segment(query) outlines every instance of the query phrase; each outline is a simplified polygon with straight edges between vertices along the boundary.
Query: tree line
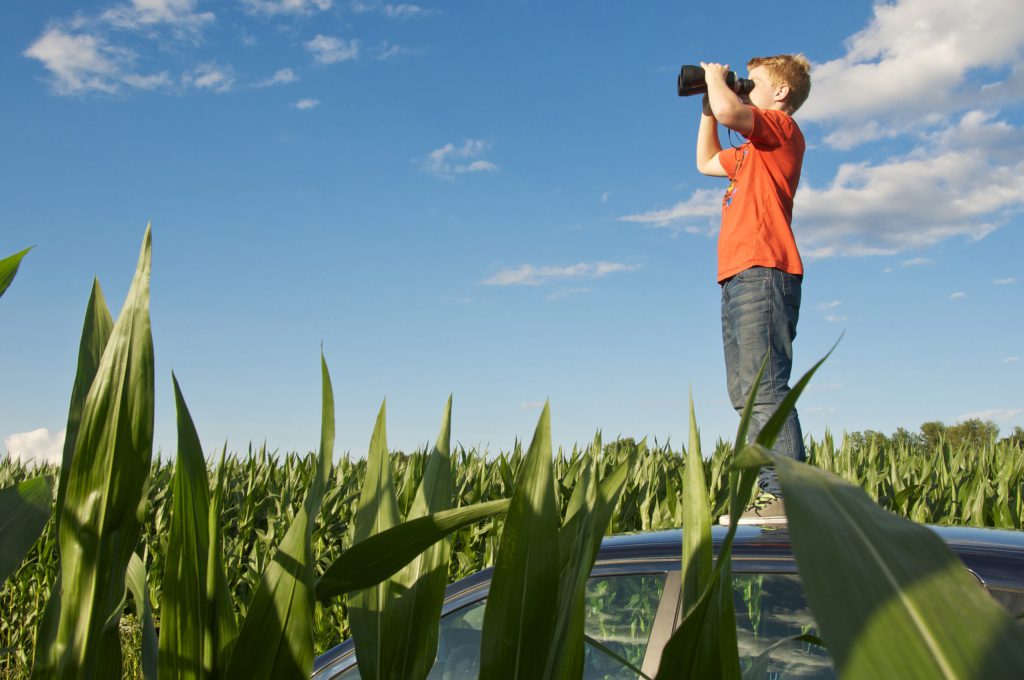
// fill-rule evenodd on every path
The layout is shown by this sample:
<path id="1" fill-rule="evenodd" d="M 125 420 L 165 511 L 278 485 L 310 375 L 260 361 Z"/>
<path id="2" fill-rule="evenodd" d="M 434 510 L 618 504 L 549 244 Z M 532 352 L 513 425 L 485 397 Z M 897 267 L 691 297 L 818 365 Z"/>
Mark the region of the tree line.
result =
<path id="1" fill-rule="evenodd" d="M 994 421 L 972 418 L 950 425 L 937 420 L 924 422 L 916 432 L 900 427 L 890 435 L 872 430 L 856 431 L 845 435 L 849 445 L 858 448 L 867 448 L 873 445 L 877 447 L 889 447 L 893 446 L 916 449 L 933 449 L 944 442 L 954 448 L 967 447 L 976 448 L 994 444 L 1024 447 L 1024 427 L 1016 426 L 1007 436 L 1001 436 L 1000 428 Z"/>

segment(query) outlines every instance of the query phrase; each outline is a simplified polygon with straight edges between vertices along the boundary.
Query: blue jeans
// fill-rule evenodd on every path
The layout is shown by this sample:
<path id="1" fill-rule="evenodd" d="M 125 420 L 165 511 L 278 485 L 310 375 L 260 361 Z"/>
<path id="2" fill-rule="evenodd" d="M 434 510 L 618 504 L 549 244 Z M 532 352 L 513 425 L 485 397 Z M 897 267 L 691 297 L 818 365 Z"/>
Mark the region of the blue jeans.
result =
<path id="1" fill-rule="evenodd" d="M 792 343 L 795 338 L 800 305 L 802 277 L 771 268 L 752 267 L 733 276 L 722 284 L 722 328 L 728 390 L 732 405 L 740 414 L 767 353 L 768 362 L 757 392 L 748 434 L 748 441 L 753 441 L 788 393 L 792 366 Z M 802 433 L 796 410 L 792 410 L 772 447 L 775 453 L 801 461 L 806 459 Z M 781 491 L 773 468 L 763 468 L 759 476 L 759 486 L 764 490 L 777 494 Z"/>

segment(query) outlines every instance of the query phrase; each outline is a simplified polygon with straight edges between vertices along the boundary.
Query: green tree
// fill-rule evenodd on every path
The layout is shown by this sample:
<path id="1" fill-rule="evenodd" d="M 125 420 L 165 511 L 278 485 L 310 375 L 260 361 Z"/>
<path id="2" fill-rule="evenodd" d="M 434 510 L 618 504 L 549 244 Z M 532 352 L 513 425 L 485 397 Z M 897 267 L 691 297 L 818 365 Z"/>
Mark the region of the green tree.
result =
<path id="1" fill-rule="evenodd" d="M 929 421 L 924 423 L 920 427 L 924 446 L 931 448 L 937 447 L 939 443 L 945 439 L 946 425 L 940 421 Z"/>
<path id="2" fill-rule="evenodd" d="M 1013 432 L 1008 436 L 1000 440 L 1000 444 L 1019 447 L 1024 447 L 1024 429 L 1020 426 L 1016 426 Z"/>
<path id="3" fill-rule="evenodd" d="M 947 427 L 945 433 L 946 439 L 952 447 L 957 448 L 965 446 L 972 448 L 987 446 L 997 439 L 999 435 L 999 429 L 997 424 L 989 420 L 982 420 L 978 418 L 971 418 L 957 424 Z"/>
<path id="4" fill-rule="evenodd" d="M 925 439 L 923 435 L 918 433 L 912 432 L 902 427 L 898 427 L 890 438 L 893 444 L 910 449 L 915 449 L 922 448 L 925 444 Z"/>

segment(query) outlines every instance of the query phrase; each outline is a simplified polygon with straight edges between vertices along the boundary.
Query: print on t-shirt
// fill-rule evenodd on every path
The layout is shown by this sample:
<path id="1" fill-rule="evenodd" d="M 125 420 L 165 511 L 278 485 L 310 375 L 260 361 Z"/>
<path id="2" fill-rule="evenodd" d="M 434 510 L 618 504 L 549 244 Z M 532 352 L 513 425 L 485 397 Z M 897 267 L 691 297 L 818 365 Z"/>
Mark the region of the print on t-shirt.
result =
<path id="1" fill-rule="evenodd" d="M 728 186 L 722 202 L 723 208 L 728 208 L 731 204 L 734 197 L 739 171 L 747 154 L 747 150 L 745 147 L 741 153 L 737 155 L 737 159 L 735 169 L 731 180 Z"/>

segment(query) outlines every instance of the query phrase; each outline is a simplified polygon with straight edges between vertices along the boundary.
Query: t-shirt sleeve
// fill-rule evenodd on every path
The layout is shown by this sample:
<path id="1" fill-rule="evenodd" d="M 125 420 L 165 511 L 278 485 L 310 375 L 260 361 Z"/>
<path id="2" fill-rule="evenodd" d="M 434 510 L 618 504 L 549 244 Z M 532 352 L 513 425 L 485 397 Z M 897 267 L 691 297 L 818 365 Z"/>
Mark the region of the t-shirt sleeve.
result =
<path id="1" fill-rule="evenodd" d="M 792 135 L 795 124 L 790 116 L 778 111 L 759 109 L 755 107 L 750 107 L 754 117 L 754 123 L 752 131 L 748 139 L 757 146 L 772 148 L 776 148 L 786 143 Z"/>
<path id="2" fill-rule="evenodd" d="M 718 156 L 719 160 L 729 179 L 734 179 L 737 168 L 737 159 L 740 152 L 740 146 L 721 150 Z"/>

